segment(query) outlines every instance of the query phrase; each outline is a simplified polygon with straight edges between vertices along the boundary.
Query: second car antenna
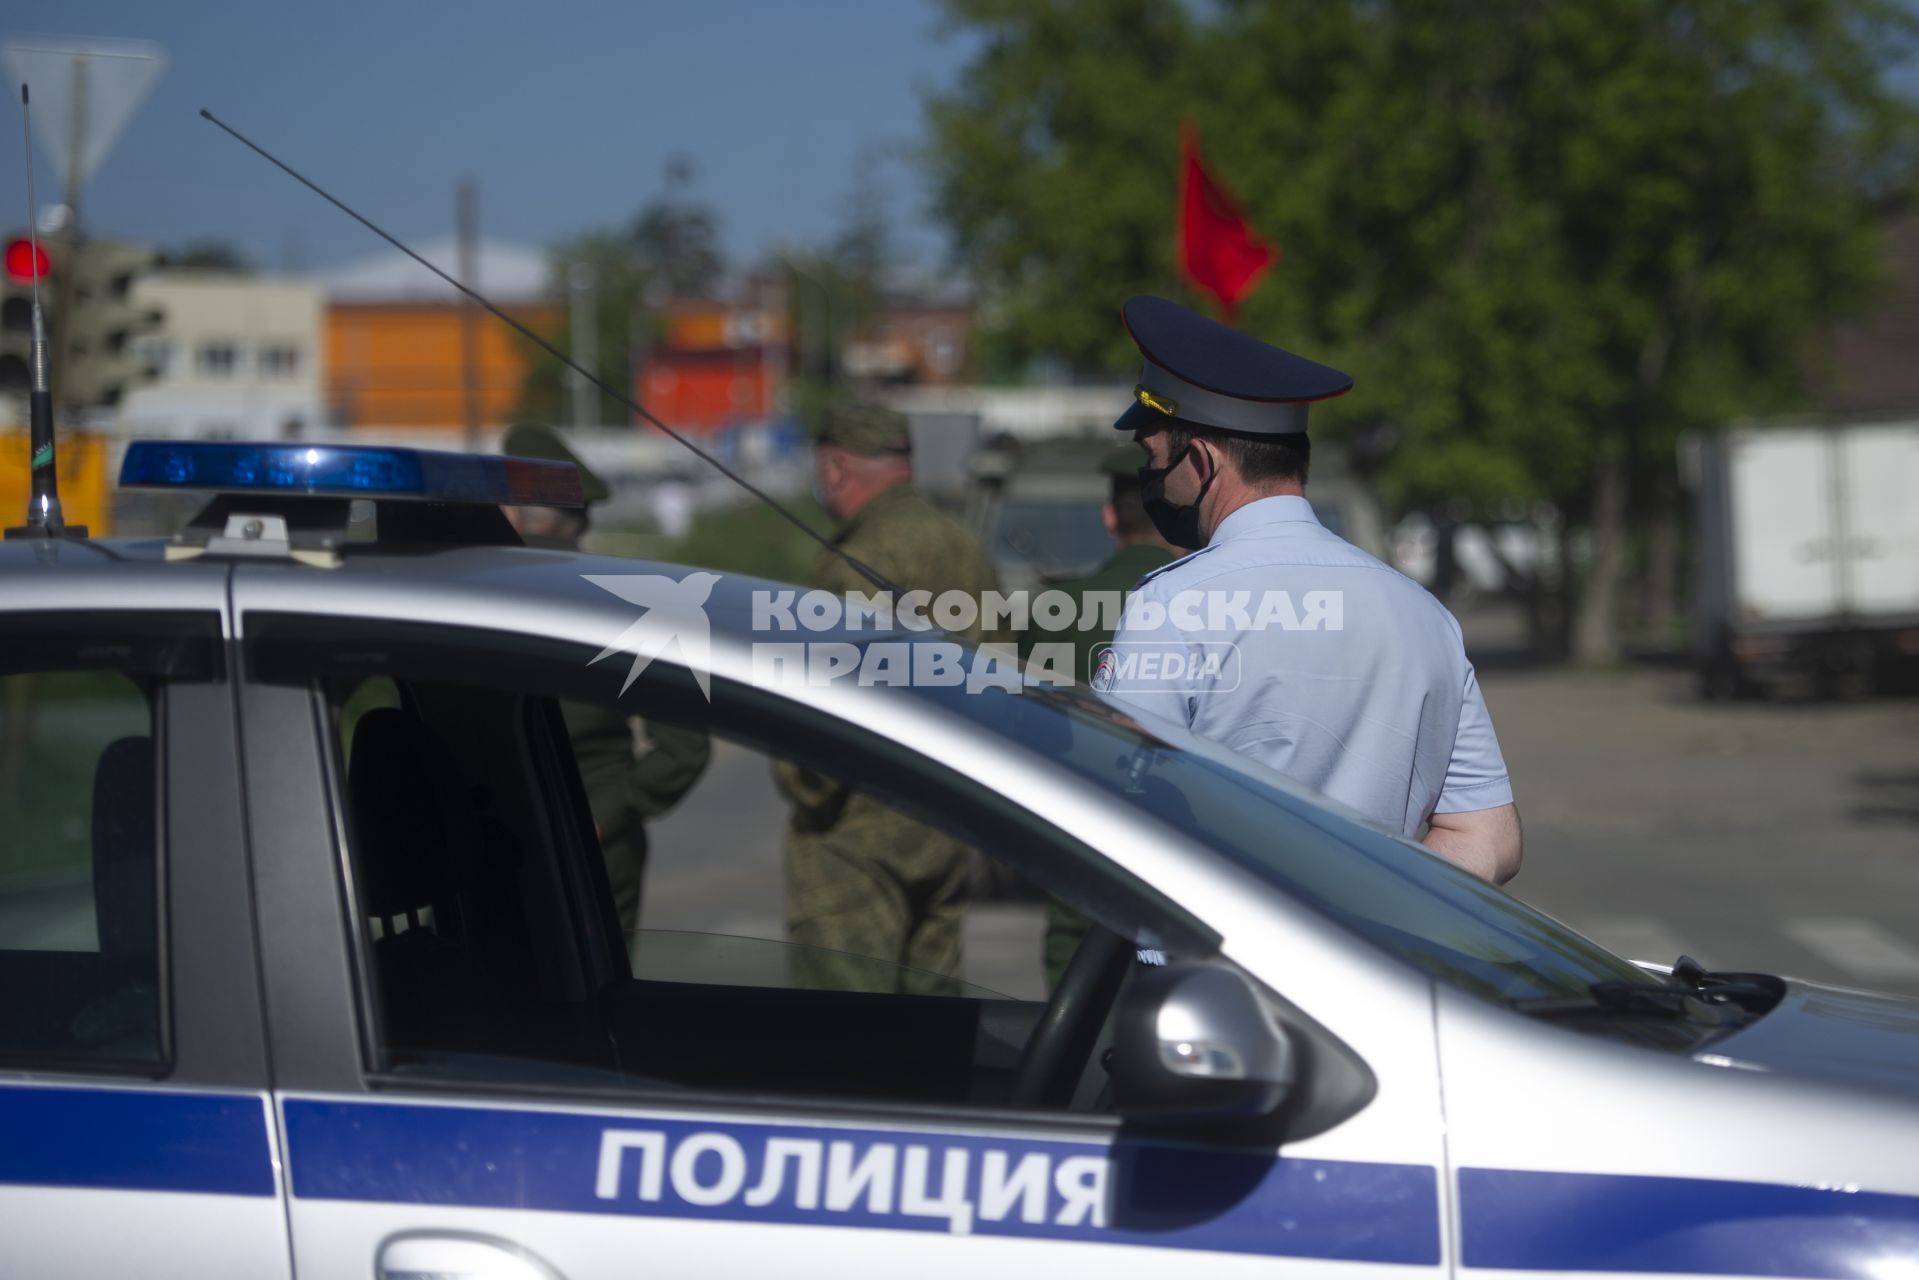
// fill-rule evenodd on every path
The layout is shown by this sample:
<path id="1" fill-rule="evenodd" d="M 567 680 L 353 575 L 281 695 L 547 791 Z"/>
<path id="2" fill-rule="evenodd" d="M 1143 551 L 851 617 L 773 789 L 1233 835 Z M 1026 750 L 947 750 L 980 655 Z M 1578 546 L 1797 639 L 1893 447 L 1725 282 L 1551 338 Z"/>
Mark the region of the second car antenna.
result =
<path id="1" fill-rule="evenodd" d="M 407 246 L 392 235 L 203 107 L 199 114 L 469 298 L 662 433 L 672 439 L 787 520 L 792 525 L 879 588 L 898 595 L 901 589 L 875 570 L 850 555 L 796 516 L 793 512 L 635 401 L 571 359 L 545 338 Z"/>

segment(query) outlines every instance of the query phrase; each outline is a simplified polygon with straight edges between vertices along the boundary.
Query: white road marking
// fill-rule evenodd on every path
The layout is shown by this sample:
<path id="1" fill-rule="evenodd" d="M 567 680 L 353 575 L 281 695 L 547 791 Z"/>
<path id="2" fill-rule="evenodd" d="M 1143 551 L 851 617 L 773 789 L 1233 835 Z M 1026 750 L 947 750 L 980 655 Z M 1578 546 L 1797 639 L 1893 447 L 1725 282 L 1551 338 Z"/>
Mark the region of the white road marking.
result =
<path id="1" fill-rule="evenodd" d="M 1905 981 L 1919 980 L 1919 950 L 1882 927 L 1867 920 L 1848 917 L 1793 918 L 1782 924 L 1781 931 L 1822 959 L 1853 976 L 1867 979 Z"/>
<path id="2" fill-rule="evenodd" d="M 1688 954 L 1709 969 L 1713 966 L 1699 951 L 1687 945 L 1665 921 L 1651 916 L 1620 916 L 1588 917 L 1573 921 L 1574 927 L 1606 948 L 1627 959 L 1670 965 L 1680 954 Z"/>

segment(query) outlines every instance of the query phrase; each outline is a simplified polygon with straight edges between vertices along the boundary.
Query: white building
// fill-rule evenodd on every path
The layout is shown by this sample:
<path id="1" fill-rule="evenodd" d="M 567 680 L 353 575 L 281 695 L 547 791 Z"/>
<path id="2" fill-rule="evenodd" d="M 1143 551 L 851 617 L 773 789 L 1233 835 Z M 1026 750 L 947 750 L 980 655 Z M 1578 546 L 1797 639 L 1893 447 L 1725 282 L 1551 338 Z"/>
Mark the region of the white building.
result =
<path id="1" fill-rule="evenodd" d="M 134 304 L 163 313 L 161 328 L 142 339 L 141 354 L 158 372 L 157 378 L 128 393 L 119 414 L 122 429 L 135 434 L 248 439 L 296 438 L 324 425 L 321 388 L 325 298 L 321 286 L 307 280 L 190 269 L 159 269 L 137 278 L 133 290 Z"/>
<path id="2" fill-rule="evenodd" d="M 314 274 L 331 302 L 342 303 L 460 302 L 462 294 L 398 250 L 381 250 Z M 476 243 L 473 278 L 465 282 L 498 304 L 551 301 L 551 261 L 546 251 L 535 246 L 483 238 Z M 417 248 L 419 255 L 457 279 L 462 278 L 458 241 L 450 236 L 422 242 Z"/>

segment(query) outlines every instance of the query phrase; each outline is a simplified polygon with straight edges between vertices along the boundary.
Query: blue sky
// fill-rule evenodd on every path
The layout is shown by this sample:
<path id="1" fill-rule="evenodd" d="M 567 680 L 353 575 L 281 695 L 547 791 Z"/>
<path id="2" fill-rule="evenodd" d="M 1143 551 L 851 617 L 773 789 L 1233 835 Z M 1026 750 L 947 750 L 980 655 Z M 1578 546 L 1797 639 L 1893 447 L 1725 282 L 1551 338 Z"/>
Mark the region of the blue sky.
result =
<path id="1" fill-rule="evenodd" d="M 841 223 L 861 153 L 898 151 L 921 136 L 921 90 L 950 85 L 970 51 L 963 39 L 942 39 L 931 0 L 700 0 L 534 4 L 337 0 L 302 5 L 121 0 L 11 0 L 0 34 L 149 38 L 166 48 L 169 67 L 82 195 L 83 220 L 92 231 L 170 246 L 205 237 L 232 241 L 263 265 L 327 266 L 383 247 L 369 234 L 197 116 L 203 105 L 405 240 L 451 233 L 456 180 L 469 174 L 478 182 L 483 235 L 544 245 L 579 230 L 624 222 L 659 185 L 667 156 L 682 151 L 697 161 L 696 192 L 719 210 L 727 251 L 747 257 L 774 245 L 823 242 Z M 878 168 L 908 251 L 932 266 L 945 242 L 924 213 L 925 187 L 910 162 L 889 158 Z M 0 131 L 0 228 L 24 220 L 18 120 Z M 43 205 L 57 184 L 43 151 L 35 178 Z"/>

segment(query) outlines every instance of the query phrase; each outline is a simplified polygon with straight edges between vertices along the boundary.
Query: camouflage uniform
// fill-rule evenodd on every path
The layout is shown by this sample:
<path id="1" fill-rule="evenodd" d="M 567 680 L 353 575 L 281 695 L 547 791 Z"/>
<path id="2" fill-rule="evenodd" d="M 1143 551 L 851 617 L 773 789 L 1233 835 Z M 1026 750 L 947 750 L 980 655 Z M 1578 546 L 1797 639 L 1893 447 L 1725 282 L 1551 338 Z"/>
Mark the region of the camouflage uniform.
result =
<path id="1" fill-rule="evenodd" d="M 1096 649 L 1112 641 L 1113 631 L 1098 626 L 1103 614 L 1083 602 L 1092 593 L 1126 593 L 1147 573 L 1173 561 L 1175 552 L 1157 540 L 1121 545 L 1104 565 L 1086 577 L 1059 582 L 1054 586 L 1081 601 L 1074 629 L 1058 632 L 1029 629 L 1020 638 L 1021 656 L 1029 656 L 1036 643 L 1070 643 L 1074 646 L 1073 681 L 1077 687 L 1089 688 Z M 1082 939 L 1089 923 L 1086 917 L 1055 899 L 1049 899 L 1043 959 L 1049 987 L 1055 986 Z M 1133 481 L 1146 456 L 1136 444 L 1117 445 L 1101 462 L 1101 472 L 1117 480 Z"/>
<path id="2" fill-rule="evenodd" d="M 704 732 L 627 716 L 616 707 L 565 701 L 560 705 L 595 824 L 622 929 L 630 932 L 638 928 L 642 878 L 649 845 L 644 822 L 668 811 L 694 784 L 705 769 L 711 754 L 710 739 Z"/>
<path id="3" fill-rule="evenodd" d="M 644 822 L 669 810 L 696 782 L 710 759 L 711 741 L 703 731 L 641 720 L 609 705 L 563 702 L 561 708 L 597 833 L 622 928 L 630 932 L 638 928 L 642 879 L 648 848 Z M 589 506 L 610 496 L 605 483 L 579 460 L 551 428 L 536 424 L 517 424 L 507 431 L 501 447 L 506 455 L 572 462 L 580 469 L 584 496 Z M 527 535 L 526 544 L 571 549 L 578 541 Z"/>
<path id="4" fill-rule="evenodd" d="M 962 908 L 969 872 L 967 847 L 834 780 L 792 765 L 777 764 L 775 781 L 793 806 L 784 848 L 788 939 L 814 950 L 796 953 L 794 978 L 805 986 L 839 989 L 869 988 L 876 967 L 850 957 L 868 957 L 906 968 L 901 985 L 914 992 L 947 990 L 960 969 Z M 904 482 L 877 494 L 832 539 L 841 550 L 906 590 L 984 592 L 998 587 L 992 567 L 973 535 Z M 906 451 L 905 422 L 899 415 L 876 409 L 843 409 L 825 416 L 817 438 L 869 455 Z M 821 555 L 807 585 L 840 594 L 878 589 L 838 556 Z M 959 638 L 974 643 L 1006 637 L 984 635 L 977 625 Z"/>

